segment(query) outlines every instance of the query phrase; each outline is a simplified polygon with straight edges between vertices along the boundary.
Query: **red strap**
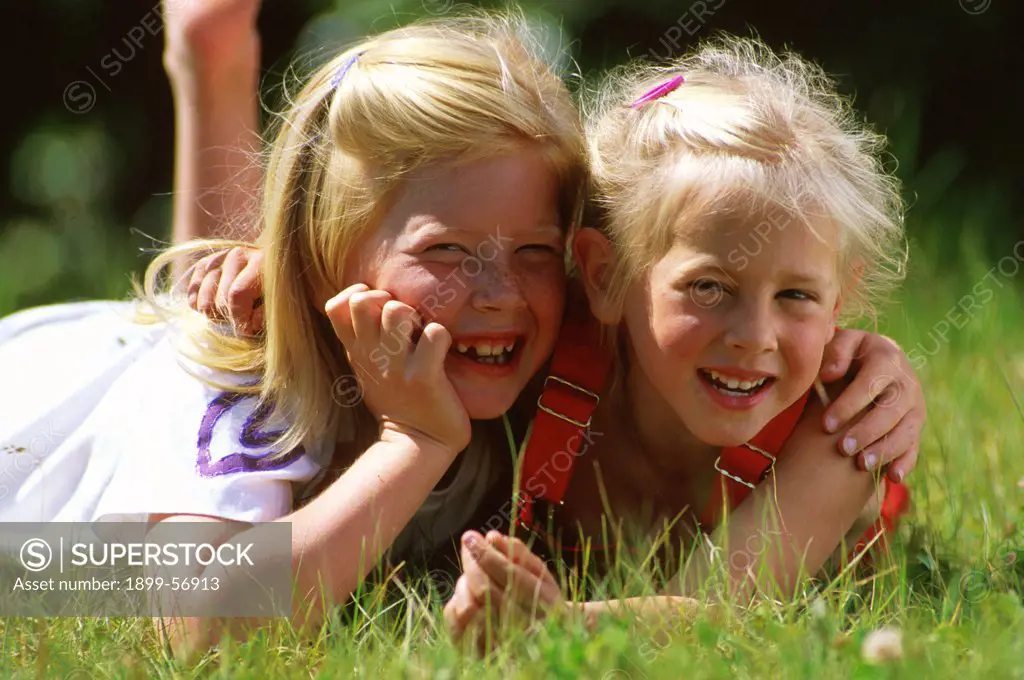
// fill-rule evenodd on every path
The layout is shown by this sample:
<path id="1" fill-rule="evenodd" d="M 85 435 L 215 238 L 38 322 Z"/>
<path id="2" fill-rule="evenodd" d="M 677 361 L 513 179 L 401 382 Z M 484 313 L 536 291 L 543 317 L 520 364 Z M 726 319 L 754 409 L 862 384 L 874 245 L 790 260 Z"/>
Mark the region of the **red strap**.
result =
<path id="1" fill-rule="evenodd" d="M 572 473 L 573 466 L 598 403 L 611 367 L 612 354 L 600 340 L 600 324 L 587 313 L 583 319 L 569 315 L 562 326 L 545 383 L 522 462 L 520 499 L 513 522 L 533 523 L 533 502 L 537 497 L 556 504 L 562 501 Z"/>
<path id="2" fill-rule="evenodd" d="M 716 464 L 721 469 L 755 486 L 761 482 L 770 470 L 773 460 L 755 449 L 759 449 L 773 457 L 777 456 L 799 421 L 807 402 L 810 391 L 773 419 L 748 443 L 757 448 L 750 448 L 745 445 L 724 448 Z M 699 520 L 706 532 L 717 525 L 725 505 L 730 509 L 738 506 L 753 489 L 723 474 L 719 483 L 713 484 L 709 502 Z"/>

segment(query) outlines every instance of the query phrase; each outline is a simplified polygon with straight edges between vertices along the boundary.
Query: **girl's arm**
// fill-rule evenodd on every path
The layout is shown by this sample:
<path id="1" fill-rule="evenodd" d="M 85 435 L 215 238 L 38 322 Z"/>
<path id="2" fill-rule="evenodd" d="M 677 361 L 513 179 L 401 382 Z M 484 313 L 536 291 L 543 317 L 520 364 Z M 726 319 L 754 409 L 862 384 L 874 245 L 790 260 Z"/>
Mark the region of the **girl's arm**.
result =
<path id="1" fill-rule="evenodd" d="M 485 651 L 495 632 L 499 632 L 501 616 L 512 613 L 533 620 L 553 611 L 582 616 L 588 627 L 594 629 L 602 616 L 630 614 L 666 624 L 675 619 L 689 619 L 704 608 L 696 599 L 678 596 L 660 596 L 573 603 L 565 601 L 557 581 L 546 565 L 522 540 L 492 531 L 484 537 L 472 530 L 462 536 L 462 574 L 456 583 L 454 593 L 444 608 L 444 618 L 447 629 L 457 639 L 469 639 L 481 653 Z"/>
<path id="2" fill-rule="evenodd" d="M 254 153 L 259 149 L 258 114 L 259 38 L 255 25 L 260 0 L 164 0 L 166 39 L 164 61 L 175 101 L 175 155 L 173 239 L 176 244 L 197 238 L 230 237 L 239 240 L 252 240 L 258 233 L 254 206 L 261 174 Z"/>
<path id="3" fill-rule="evenodd" d="M 452 338 L 440 324 L 427 323 L 414 345 L 411 332 L 422 324 L 414 309 L 393 299 L 388 293 L 356 283 L 328 302 L 325 311 L 360 378 L 362 401 L 380 423 L 380 441 L 369 448 L 340 478 L 309 504 L 278 521 L 292 524 L 291 569 L 295 581 L 293 619 L 298 626 L 321 622 L 324 608 L 345 602 L 414 515 L 458 455 L 469 444 L 471 429 L 468 415 L 443 369 Z M 241 631 L 263 622 L 238 619 L 191 618 L 163 620 L 164 634 L 181 653 L 202 650 L 217 642 L 224 631 Z M 253 587 L 244 581 L 245 572 L 213 565 L 182 576 L 217 577 L 223 584 L 242 583 L 242 587 Z M 261 526 L 246 530 L 241 537 L 250 542 L 260 542 Z M 390 352 L 384 363 L 372 358 L 385 341 Z M 210 598 L 210 593 L 186 593 L 183 597 Z M 219 594 L 225 598 L 238 597 L 238 590 Z M 165 516 L 156 518 L 166 522 L 178 519 Z"/>
<path id="4" fill-rule="evenodd" d="M 852 459 L 834 455 L 837 436 L 822 432 L 819 425 L 825 408 L 815 399 L 811 399 L 793 434 L 786 443 L 773 473 L 753 491 L 748 498 L 729 514 L 727 525 L 720 526 L 710 538 L 714 549 L 702 546 L 694 552 L 674 595 L 695 593 L 714 568 L 725 569 L 733 594 L 744 602 L 760 592 L 771 597 L 790 597 L 795 593 L 803 576 L 818 573 L 867 506 L 879 483 L 874 473 L 860 470 Z"/>
<path id="5" fill-rule="evenodd" d="M 293 582 L 292 621 L 296 628 L 320 625 L 326 608 L 345 602 L 414 515 L 459 453 L 430 441 L 386 431 L 381 440 L 366 450 L 340 478 L 306 506 L 276 521 L 291 524 L 291 570 Z M 224 634 L 242 634 L 267 622 L 260 619 L 169 617 L 162 620 L 162 633 L 177 653 L 186 656 L 203 651 L 218 643 Z M 247 569 L 214 565 L 173 575 L 185 577 L 218 578 L 225 591 L 216 594 L 194 591 L 192 597 L 238 599 L 240 593 L 225 590 L 234 583 L 251 589 L 254 570 L 259 584 L 258 570 L 266 564 Z M 268 544 L 261 526 L 246 529 L 224 520 L 177 515 L 153 517 L 158 532 L 162 523 L 196 521 L 221 522 L 225 525 L 222 542 L 230 538 L 243 543 Z M 176 598 L 188 597 L 190 593 L 177 593 Z"/>

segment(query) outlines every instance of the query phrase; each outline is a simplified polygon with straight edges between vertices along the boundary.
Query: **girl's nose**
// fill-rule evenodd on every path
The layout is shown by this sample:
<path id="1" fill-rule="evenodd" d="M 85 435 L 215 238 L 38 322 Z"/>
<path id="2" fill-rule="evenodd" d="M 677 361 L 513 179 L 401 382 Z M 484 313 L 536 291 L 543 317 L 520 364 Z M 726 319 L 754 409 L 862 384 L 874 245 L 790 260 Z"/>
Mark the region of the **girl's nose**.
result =
<path id="1" fill-rule="evenodd" d="M 730 347 L 752 353 L 762 353 L 775 351 L 778 347 L 778 340 L 773 317 L 771 311 L 771 303 L 756 302 L 748 305 L 737 306 L 731 317 L 725 336 L 725 341 Z"/>
<path id="2" fill-rule="evenodd" d="M 472 290 L 471 305 L 475 310 L 483 312 L 503 312 L 516 311 L 526 307 L 526 302 L 521 289 L 518 278 L 509 268 L 495 261 L 484 265 L 479 275 L 473 278 L 470 284 Z"/>

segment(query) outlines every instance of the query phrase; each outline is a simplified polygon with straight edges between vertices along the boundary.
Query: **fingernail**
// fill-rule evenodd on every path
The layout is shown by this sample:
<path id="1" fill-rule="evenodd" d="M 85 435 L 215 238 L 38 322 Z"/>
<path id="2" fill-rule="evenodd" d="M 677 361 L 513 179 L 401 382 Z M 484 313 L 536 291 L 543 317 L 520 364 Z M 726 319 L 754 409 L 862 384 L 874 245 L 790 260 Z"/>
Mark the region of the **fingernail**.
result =
<path id="1" fill-rule="evenodd" d="M 875 466 L 877 462 L 877 455 L 873 453 L 867 453 L 864 458 L 864 461 L 866 470 L 872 470 Z"/>
<path id="2" fill-rule="evenodd" d="M 831 415 L 826 417 L 825 425 L 828 432 L 835 432 L 838 426 L 838 419 L 834 416 Z"/>
<path id="3" fill-rule="evenodd" d="M 852 437 L 847 436 L 843 441 L 842 447 L 846 454 L 851 455 L 855 453 L 857 449 L 857 445 L 856 440 Z"/>
<path id="4" fill-rule="evenodd" d="M 898 469 L 896 472 L 897 482 L 900 483 L 902 482 L 905 476 L 905 471 L 902 469 Z"/>
<path id="5" fill-rule="evenodd" d="M 470 533 L 463 536 L 463 541 L 466 546 L 469 550 L 475 554 L 479 551 L 481 546 L 479 540 L 475 534 Z"/>

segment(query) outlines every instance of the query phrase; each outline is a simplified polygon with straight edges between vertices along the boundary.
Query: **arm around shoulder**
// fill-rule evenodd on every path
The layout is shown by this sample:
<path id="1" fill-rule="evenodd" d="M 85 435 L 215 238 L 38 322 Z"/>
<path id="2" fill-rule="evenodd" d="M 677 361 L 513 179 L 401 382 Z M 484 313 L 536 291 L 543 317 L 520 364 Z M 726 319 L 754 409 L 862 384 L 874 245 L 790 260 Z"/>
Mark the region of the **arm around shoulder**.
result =
<path id="1" fill-rule="evenodd" d="M 794 594 L 803 578 L 819 572 L 869 503 L 881 482 L 871 472 L 860 470 L 853 459 L 835 453 L 839 435 L 824 432 L 820 425 L 824 408 L 818 400 L 812 399 L 785 445 L 773 472 L 729 516 L 728 521 L 715 532 L 711 542 L 719 548 L 714 551 L 700 549 L 695 552 L 682 578 L 684 592 L 696 592 L 714 570 L 725 569 L 733 596 L 744 602 L 759 594 L 787 598 Z"/>

